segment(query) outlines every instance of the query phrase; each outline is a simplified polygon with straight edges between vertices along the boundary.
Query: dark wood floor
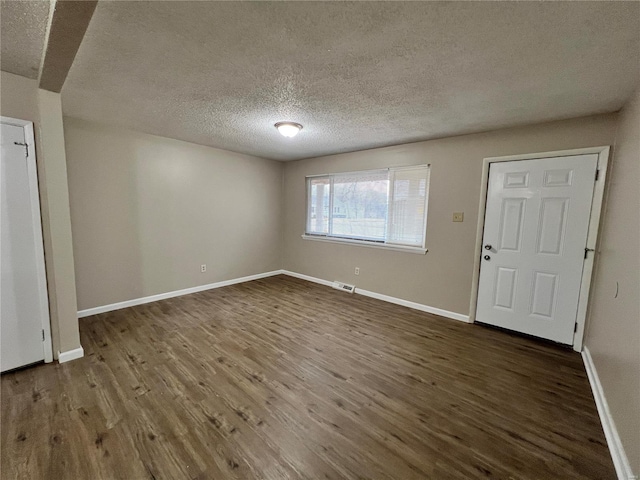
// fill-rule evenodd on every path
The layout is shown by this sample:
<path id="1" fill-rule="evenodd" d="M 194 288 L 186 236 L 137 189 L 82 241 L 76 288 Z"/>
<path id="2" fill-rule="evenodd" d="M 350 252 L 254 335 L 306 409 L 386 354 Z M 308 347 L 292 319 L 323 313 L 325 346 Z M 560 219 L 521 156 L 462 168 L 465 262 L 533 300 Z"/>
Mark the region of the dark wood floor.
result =
<path id="1" fill-rule="evenodd" d="M 279 276 L 86 318 L 79 322 L 86 358 L 69 363 L 42 365 L 2 376 L 1 445 L 2 479 L 345 479 L 614 479 L 615 475 L 580 356 L 573 352 L 487 328 L 461 323 L 283 276 Z"/>

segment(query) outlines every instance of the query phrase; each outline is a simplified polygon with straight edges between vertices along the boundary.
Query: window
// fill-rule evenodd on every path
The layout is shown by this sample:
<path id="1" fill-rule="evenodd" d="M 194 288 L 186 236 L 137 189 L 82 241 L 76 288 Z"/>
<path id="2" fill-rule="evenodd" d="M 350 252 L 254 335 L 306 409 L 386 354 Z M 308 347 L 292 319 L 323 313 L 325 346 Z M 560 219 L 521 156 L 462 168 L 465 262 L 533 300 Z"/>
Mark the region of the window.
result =
<path id="1" fill-rule="evenodd" d="M 334 240 L 373 245 L 421 249 L 425 249 L 426 219 L 430 169 L 427 165 L 314 176 L 307 177 L 307 217 L 305 238 Z"/>

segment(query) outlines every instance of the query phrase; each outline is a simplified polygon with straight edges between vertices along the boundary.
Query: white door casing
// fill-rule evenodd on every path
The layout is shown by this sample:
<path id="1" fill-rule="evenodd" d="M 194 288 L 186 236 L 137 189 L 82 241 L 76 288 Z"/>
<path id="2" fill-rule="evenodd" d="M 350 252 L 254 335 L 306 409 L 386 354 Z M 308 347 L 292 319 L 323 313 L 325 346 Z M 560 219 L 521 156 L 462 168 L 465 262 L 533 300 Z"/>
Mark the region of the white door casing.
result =
<path id="1" fill-rule="evenodd" d="M 0 370 L 5 371 L 43 360 L 52 362 L 52 355 L 49 316 L 36 169 L 33 140 L 33 125 L 29 122 L 2 117 L 1 136 L 2 151 L 0 181 L 1 236 L 0 323 Z"/>
<path id="2" fill-rule="evenodd" d="M 476 315 L 477 321 L 571 345 L 573 341 L 582 281 L 595 178 L 598 162 L 598 154 L 579 155 L 495 163 L 490 165 L 485 214 L 483 242 Z"/>

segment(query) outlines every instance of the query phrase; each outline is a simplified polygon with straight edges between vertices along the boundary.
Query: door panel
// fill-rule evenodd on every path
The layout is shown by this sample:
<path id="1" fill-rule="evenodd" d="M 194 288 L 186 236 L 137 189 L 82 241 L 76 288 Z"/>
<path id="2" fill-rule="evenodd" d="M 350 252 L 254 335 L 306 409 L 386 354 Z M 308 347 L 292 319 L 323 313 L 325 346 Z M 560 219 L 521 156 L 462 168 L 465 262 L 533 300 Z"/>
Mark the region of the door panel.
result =
<path id="1" fill-rule="evenodd" d="M 482 322 L 568 344 L 572 343 L 577 310 L 597 162 L 597 154 L 492 163 L 490 167 L 476 320 Z"/>
<path id="2" fill-rule="evenodd" d="M 528 172 L 506 172 L 505 177 L 504 188 L 519 188 L 528 186 Z"/>
<path id="3" fill-rule="evenodd" d="M 552 319 L 555 305 L 556 290 L 558 275 L 554 273 L 534 272 L 533 277 L 533 284 L 532 289 L 530 313 L 536 315 Z"/>
<path id="4" fill-rule="evenodd" d="M 499 249 L 503 251 L 507 250 L 515 252 L 520 251 L 521 240 L 523 224 L 524 210 L 526 198 L 507 198 L 502 201 L 500 229 L 500 237 Z"/>
<path id="5" fill-rule="evenodd" d="M 546 170 L 544 174 L 543 186 L 547 187 L 560 186 L 570 186 L 572 181 L 573 171 L 572 169 L 564 169 L 560 170 Z"/>
<path id="6" fill-rule="evenodd" d="M 512 311 L 515 303 L 515 298 L 517 275 L 517 270 L 512 268 L 498 267 L 497 270 L 497 274 L 494 306 Z"/>
<path id="7" fill-rule="evenodd" d="M 540 254 L 561 255 L 564 239 L 564 235 L 566 224 L 566 215 L 569 203 L 569 198 L 541 198 L 539 227 L 536 252 Z"/>
<path id="8" fill-rule="evenodd" d="M 42 333 L 42 314 L 38 299 L 40 299 L 34 226 L 27 160 L 24 146 L 14 144 L 25 142 L 23 128 L 10 125 L 2 124 L 0 138 L 2 151 L 0 176 L 1 242 L 0 346 L 0 369 L 4 371 L 44 360 L 44 353 Z"/>

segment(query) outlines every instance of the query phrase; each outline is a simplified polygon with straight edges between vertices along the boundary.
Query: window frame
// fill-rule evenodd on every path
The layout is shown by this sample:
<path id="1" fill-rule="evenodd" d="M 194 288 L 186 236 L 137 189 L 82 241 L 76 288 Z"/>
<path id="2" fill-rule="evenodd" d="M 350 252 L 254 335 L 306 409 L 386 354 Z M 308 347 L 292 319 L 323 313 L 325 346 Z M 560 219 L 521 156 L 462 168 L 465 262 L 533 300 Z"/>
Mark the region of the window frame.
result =
<path id="1" fill-rule="evenodd" d="M 305 225 L 302 237 L 305 240 L 360 246 L 421 254 L 427 254 L 426 241 L 431 169 L 431 164 L 419 164 L 413 165 L 381 168 L 366 170 L 309 175 L 305 176 Z M 394 187 L 395 171 L 414 169 L 424 166 L 427 170 L 426 193 L 424 203 L 423 233 L 421 246 L 414 246 L 380 240 L 334 235 L 332 231 L 332 225 L 334 201 L 334 178 L 339 176 L 387 173 L 389 181 L 389 187 L 387 193 L 387 203 L 391 205 Z M 328 177 L 329 185 L 328 233 L 324 234 L 309 232 L 309 224 L 312 206 L 311 197 L 311 182 L 313 178 Z M 385 233 L 387 230 L 390 219 L 388 211 L 385 223 Z"/>

